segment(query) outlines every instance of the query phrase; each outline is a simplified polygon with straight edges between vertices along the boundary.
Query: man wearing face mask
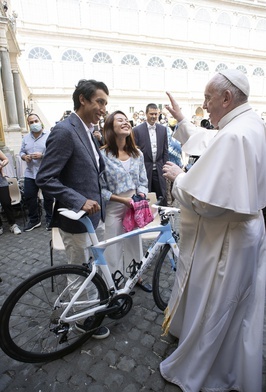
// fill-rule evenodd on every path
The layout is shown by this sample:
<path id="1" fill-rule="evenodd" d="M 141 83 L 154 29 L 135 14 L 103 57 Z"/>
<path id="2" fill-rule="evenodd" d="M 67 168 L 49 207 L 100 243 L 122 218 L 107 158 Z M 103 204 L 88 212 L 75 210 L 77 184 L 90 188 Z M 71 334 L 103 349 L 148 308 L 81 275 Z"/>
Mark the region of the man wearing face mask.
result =
<path id="1" fill-rule="evenodd" d="M 38 196 L 39 188 L 36 184 L 35 180 L 46 148 L 46 141 L 49 135 L 49 132 L 45 131 L 42 123 L 38 115 L 33 113 L 28 116 L 27 120 L 30 130 L 29 134 L 24 136 L 20 152 L 21 159 L 27 163 L 27 167 L 24 174 L 24 193 L 25 199 L 28 209 L 29 222 L 25 225 L 24 231 L 30 231 L 41 226 L 40 217 L 38 211 Z M 52 213 L 53 202 L 54 198 L 43 192 L 44 206 L 46 214 L 46 229 L 49 230 Z"/>

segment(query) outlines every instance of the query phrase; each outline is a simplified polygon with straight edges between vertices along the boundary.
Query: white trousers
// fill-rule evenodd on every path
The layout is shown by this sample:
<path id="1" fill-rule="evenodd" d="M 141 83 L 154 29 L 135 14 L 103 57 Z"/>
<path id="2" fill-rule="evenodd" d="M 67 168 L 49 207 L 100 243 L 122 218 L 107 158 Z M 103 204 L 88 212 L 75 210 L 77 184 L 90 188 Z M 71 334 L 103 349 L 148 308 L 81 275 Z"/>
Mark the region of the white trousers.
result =
<path id="1" fill-rule="evenodd" d="M 61 229 L 59 229 L 65 248 L 68 260 L 68 263 L 73 264 L 82 264 L 88 262 L 91 255 L 90 252 L 91 241 L 89 237 L 88 233 L 82 233 L 74 234 L 66 232 Z M 96 230 L 96 233 L 99 241 L 104 240 L 104 222 L 100 221 Z"/>
<path id="2" fill-rule="evenodd" d="M 104 255 L 108 263 L 111 273 L 113 273 L 117 270 L 121 271 L 124 276 L 128 277 L 129 273 L 127 272 L 127 268 L 130 263 L 134 258 L 138 263 L 143 256 L 142 241 L 140 236 L 134 236 L 136 237 L 129 238 L 107 247 L 104 253 Z M 127 210 L 127 208 L 124 204 L 116 202 L 109 201 L 106 207 L 105 230 L 105 239 L 109 239 L 121 234 L 125 233 L 122 223 L 125 214 Z M 118 196 L 126 197 L 130 197 L 135 193 L 132 190 L 121 194 Z"/>

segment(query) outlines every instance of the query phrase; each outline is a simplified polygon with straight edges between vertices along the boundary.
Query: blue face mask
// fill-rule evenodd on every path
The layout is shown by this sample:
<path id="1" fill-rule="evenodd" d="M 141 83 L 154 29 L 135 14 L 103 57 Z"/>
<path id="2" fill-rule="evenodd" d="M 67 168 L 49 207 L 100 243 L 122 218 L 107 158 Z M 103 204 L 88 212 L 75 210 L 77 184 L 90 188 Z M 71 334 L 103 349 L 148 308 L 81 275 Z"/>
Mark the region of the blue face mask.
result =
<path id="1" fill-rule="evenodd" d="M 34 133 L 37 133 L 41 131 L 42 129 L 42 124 L 40 123 L 33 123 L 35 124 L 31 124 L 30 127 L 30 131 Z"/>

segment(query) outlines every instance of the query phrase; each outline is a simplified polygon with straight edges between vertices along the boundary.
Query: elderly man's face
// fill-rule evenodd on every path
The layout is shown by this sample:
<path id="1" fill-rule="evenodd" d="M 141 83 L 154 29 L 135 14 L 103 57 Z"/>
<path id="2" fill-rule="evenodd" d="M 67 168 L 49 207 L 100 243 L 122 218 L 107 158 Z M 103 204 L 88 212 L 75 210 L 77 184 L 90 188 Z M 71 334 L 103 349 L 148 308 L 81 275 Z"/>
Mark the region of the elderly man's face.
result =
<path id="1" fill-rule="evenodd" d="M 218 123 L 221 119 L 226 113 L 227 112 L 224 107 L 223 105 L 224 101 L 224 94 L 218 93 L 217 89 L 215 87 L 215 83 L 211 80 L 207 85 L 205 89 L 205 94 L 204 92 L 205 99 L 203 104 L 203 108 L 209 113 L 211 123 L 214 127 L 215 129 L 218 125 Z"/>

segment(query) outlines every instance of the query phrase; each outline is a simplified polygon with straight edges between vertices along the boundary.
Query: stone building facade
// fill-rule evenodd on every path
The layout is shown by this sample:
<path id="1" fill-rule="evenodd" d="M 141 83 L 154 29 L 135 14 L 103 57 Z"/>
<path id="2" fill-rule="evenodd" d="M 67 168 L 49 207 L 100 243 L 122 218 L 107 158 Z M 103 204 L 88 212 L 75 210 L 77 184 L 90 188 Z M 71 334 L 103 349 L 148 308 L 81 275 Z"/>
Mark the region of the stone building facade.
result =
<path id="1" fill-rule="evenodd" d="M 12 18 L 15 14 L 16 36 L 19 47 L 15 57 L 11 60 L 13 77 L 17 68 L 22 88 L 22 97 L 24 108 L 31 108 L 41 116 L 46 127 L 50 128 L 61 118 L 64 111 L 72 109 L 72 92 L 79 79 L 90 78 L 104 81 L 109 86 L 110 96 L 108 108 L 109 112 L 119 108 L 130 116 L 136 110 L 144 110 L 147 103 L 156 102 L 162 109 L 167 100 L 165 91 L 171 91 L 177 99 L 186 115 L 191 118 L 206 116 L 202 108 L 203 94 L 205 85 L 212 75 L 220 69 L 229 68 L 240 68 L 249 78 L 251 86 L 250 103 L 260 116 L 266 116 L 266 0 L 193 0 L 41 0 L 13 0 L 8 2 L 7 17 Z M 21 130 L 25 126 L 19 123 Z M 15 122 L 15 118 L 9 121 Z"/>

